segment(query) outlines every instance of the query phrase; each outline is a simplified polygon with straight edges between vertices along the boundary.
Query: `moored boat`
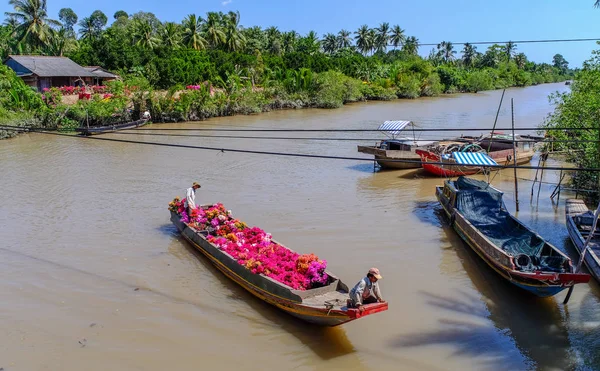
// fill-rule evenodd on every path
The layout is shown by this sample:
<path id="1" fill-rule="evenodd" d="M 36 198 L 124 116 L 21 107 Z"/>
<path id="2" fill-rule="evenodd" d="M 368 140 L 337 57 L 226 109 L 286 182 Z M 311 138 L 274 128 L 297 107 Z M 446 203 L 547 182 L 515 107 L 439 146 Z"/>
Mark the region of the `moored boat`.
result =
<path id="1" fill-rule="evenodd" d="M 112 125 L 83 127 L 78 128 L 74 129 L 81 134 L 86 136 L 107 133 L 122 130 L 137 128 L 145 125 L 149 120 L 144 118 L 139 120 L 117 124 Z"/>
<path id="2" fill-rule="evenodd" d="M 584 261 L 591 275 L 600 283 L 600 231 L 591 231 L 594 219 L 594 214 L 585 204 L 583 200 L 577 199 L 567 199 L 565 211 L 566 217 L 566 224 L 570 238 L 578 253 L 581 255 L 587 238 L 593 233 L 587 247 L 588 250 L 585 256 Z"/>
<path id="3" fill-rule="evenodd" d="M 481 165 L 469 166 L 458 164 L 452 155 L 453 152 L 466 153 L 485 153 L 500 166 L 514 164 L 513 156 L 516 151 L 516 161 L 517 165 L 530 162 L 535 153 L 535 140 L 519 136 L 516 137 L 515 150 L 513 150 L 513 143 L 512 136 L 505 135 L 501 133 L 496 133 L 478 138 L 472 137 L 460 137 L 464 140 L 460 142 L 455 142 L 441 143 L 428 149 L 417 149 L 416 152 L 420 157 L 422 161 L 422 166 L 425 171 L 431 174 L 438 176 L 452 177 L 477 174 L 482 171 L 487 164 L 483 163 Z"/>
<path id="4" fill-rule="evenodd" d="M 407 137 L 398 137 L 407 126 L 414 126 L 413 121 L 386 121 L 378 127 L 378 130 L 387 135 L 388 139 L 382 140 L 373 146 L 368 146 L 358 145 L 358 152 L 373 155 L 377 163 L 381 168 L 390 169 L 412 169 L 421 167 L 421 160 L 419 155 L 415 153 L 415 149 L 426 149 L 438 142 L 433 141 L 417 140 L 415 136 L 411 139 Z"/>
<path id="5" fill-rule="evenodd" d="M 462 239 L 480 256 L 482 260 L 502 277 L 511 283 L 539 297 L 546 297 L 554 295 L 576 284 L 588 282 L 590 278 L 588 274 L 575 273 L 571 259 L 536 233 L 527 227 L 507 211 L 502 198 L 503 193 L 485 182 L 460 176 L 456 181 L 446 180 L 443 187 L 436 187 L 436 196 L 446 214 L 449 218 L 452 226 Z"/>
<path id="6" fill-rule="evenodd" d="M 362 305 L 362 310 L 348 307 L 347 302 L 349 295 L 348 287 L 332 273 L 326 270 L 327 282 L 319 287 L 302 290 L 295 289 L 262 273 L 258 274 L 253 272 L 245 266 L 240 264 L 235 258 L 211 241 L 209 229 L 204 230 L 195 228 L 189 223 L 182 222 L 180 214 L 171 210 L 171 220 L 184 237 L 193 247 L 204 255 L 220 271 L 233 281 L 261 300 L 276 307 L 293 316 L 310 323 L 322 326 L 337 326 L 366 316 L 388 310 L 388 303 L 378 303 Z M 273 240 L 272 242 L 277 244 L 289 251 L 290 249 Z M 205 205 L 201 208 L 208 209 L 211 205 Z"/>

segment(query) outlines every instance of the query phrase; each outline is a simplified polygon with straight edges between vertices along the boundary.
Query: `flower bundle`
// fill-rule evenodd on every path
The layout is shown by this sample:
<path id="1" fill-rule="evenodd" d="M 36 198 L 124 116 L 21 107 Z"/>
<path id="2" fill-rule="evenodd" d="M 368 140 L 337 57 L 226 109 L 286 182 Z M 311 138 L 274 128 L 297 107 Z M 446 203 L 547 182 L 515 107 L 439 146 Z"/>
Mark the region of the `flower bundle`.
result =
<path id="1" fill-rule="evenodd" d="M 169 205 L 168 209 L 181 215 L 181 220 L 193 229 L 209 231 L 207 240 L 212 243 L 231 256 L 241 265 L 245 267 L 255 274 L 262 274 L 297 290 L 306 290 L 327 284 L 328 277 L 325 272 L 327 265 L 326 260 L 319 260 L 315 254 L 300 255 L 272 241 L 272 235 L 257 227 L 249 227 L 242 221 L 232 218 L 231 213 L 220 202 L 206 209 L 200 208 L 193 210 L 188 216 L 182 202 L 177 197 Z"/>

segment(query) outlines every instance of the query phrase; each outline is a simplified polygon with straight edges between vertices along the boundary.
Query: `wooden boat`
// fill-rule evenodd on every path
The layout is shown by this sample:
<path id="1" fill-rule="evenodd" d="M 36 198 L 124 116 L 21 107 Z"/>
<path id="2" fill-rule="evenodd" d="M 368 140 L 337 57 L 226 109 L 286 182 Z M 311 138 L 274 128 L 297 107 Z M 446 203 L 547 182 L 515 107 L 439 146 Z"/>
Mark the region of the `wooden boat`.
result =
<path id="1" fill-rule="evenodd" d="M 143 126 L 148 122 L 148 119 L 140 119 L 140 120 L 129 122 L 111 125 L 93 127 L 81 127 L 76 129 L 76 131 L 86 136 L 107 133 L 116 131 L 121 130 L 131 129 Z"/>
<path id="2" fill-rule="evenodd" d="M 373 155 L 378 165 L 383 168 L 388 169 L 412 169 L 421 167 L 421 157 L 415 151 L 418 149 L 426 149 L 437 142 L 429 141 L 415 141 L 405 138 L 400 139 L 393 139 L 383 140 L 379 143 L 373 146 L 358 146 L 358 152 Z M 402 161 L 389 161 L 391 160 L 404 160 Z"/>
<path id="3" fill-rule="evenodd" d="M 329 281 L 326 286 L 303 291 L 295 290 L 288 286 L 262 274 L 255 274 L 240 264 L 230 255 L 208 241 L 206 237 L 209 232 L 196 230 L 181 221 L 179 215 L 171 211 L 171 220 L 188 242 L 211 261 L 217 269 L 253 295 L 293 316 L 310 323 L 322 326 L 337 326 L 366 316 L 388 310 L 388 303 L 378 303 L 363 305 L 363 311 L 347 307 L 347 299 L 349 299 L 349 291 L 347 286 L 328 270 Z M 204 205 L 205 209 L 211 205 Z"/>
<path id="4" fill-rule="evenodd" d="M 471 166 L 457 165 L 455 159 L 450 156 L 454 152 L 480 152 L 485 153 L 489 147 L 487 155 L 499 165 L 513 165 L 514 162 L 512 158 L 514 154 L 512 136 L 507 136 L 501 133 L 497 133 L 492 136 L 490 135 L 479 138 L 469 137 L 461 137 L 466 142 L 454 142 L 444 143 L 426 150 L 418 149 L 415 152 L 421 157 L 423 169 L 427 172 L 436 176 L 453 177 L 476 174 L 482 171 L 485 166 Z M 535 153 L 535 140 L 517 136 L 516 151 L 517 165 L 530 162 Z M 434 163 L 443 163 L 442 165 Z"/>
<path id="5" fill-rule="evenodd" d="M 455 230 L 466 243 L 493 269 L 501 276 L 513 284 L 539 297 L 552 296 L 575 284 L 588 282 L 590 278 L 589 274 L 574 273 L 574 268 L 570 258 L 533 231 L 528 228 L 506 210 L 502 197 L 503 193 L 485 182 L 460 176 L 456 181 L 446 180 L 443 187 L 436 187 L 436 196 Z"/>
<path id="6" fill-rule="evenodd" d="M 571 240 L 577 251 L 581 254 L 586 240 L 591 232 L 594 215 L 593 211 L 589 210 L 583 201 L 578 199 L 567 199 L 565 212 L 566 216 L 566 225 Z M 590 273 L 596 280 L 600 282 L 600 231 L 595 231 L 588 245 L 588 251 L 585 257 L 584 261 Z"/>
<path id="7" fill-rule="evenodd" d="M 421 167 L 421 159 L 419 155 L 415 153 L 415 149 L 426 149 L 438 142 L 434 141 L 418 140 L 414 136 L 413 140 L 407 137 L 399 137 L 405 128 L 410 126 L 415 127 L 413 121 L 386 121 L 376 129 L 389 137 L 372 146 L 368 146 L 358 145 L 358 152 L 373 155 L 377 163 L 381 168 L 388 169 L 412 169 Z"/>

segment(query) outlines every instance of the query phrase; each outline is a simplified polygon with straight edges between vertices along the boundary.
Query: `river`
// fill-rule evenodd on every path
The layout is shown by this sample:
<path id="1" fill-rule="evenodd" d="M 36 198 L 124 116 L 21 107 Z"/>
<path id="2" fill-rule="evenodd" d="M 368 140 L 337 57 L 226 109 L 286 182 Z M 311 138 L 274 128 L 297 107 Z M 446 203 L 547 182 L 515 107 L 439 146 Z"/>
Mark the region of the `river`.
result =
<path id="1" fill-rule="evenodd" d="M 434 190 L 443 180 L 427 177 L 417 171 L 374 171 L 372 162 L 282 157 L 131 144 L 32 134 L 0 142 L 1 235 L 0 254 L 0 366 L 6 370 L 146 370 L 251 369 L 339 370 L 588 369 L 600 368 L 600 286 L 595 282 L 576 286 L 568 307 L 562 304 L 566 291 L 548 299 L 532 298 L 504 281 L 477 258 L 447 224 L 435 200 Z M 185 242 L 170 223 L 167 205 L 176 195 L 182 196 L 194 180 L 203 184 L 196 197 L 201 202 L 223 202 L 238 218 L 271 232 L 277 240 L 302 253 L 312 252 L 327 260 L 329 269 L 351 286 L 373 265 L 382 271 L 381 289 L 390 306 L 389 311 L 330 329 L 313 328 L 259 301 L 223 276 Z M 424 127 L 491 128 L 502 91 L 495 91 L 421 99 L 351 104 L 339 110 L 297 110 L 213 119 L 199 123 L 153 125 L 160 128 L 375 128 L 384 120 L 410 119 Z M 361 138 L 380 138 L 376 133 L 306 133 L 289 135 L 354 138 L 358 141 L 265 140 L 141 135 L 147 131 L 135 135 L 109 134 L 108 138 L 271 151 L 365 157 L 355 149 Z M 575 259 L 564 224 L 564 201 L 569 195 L 563 192 L 557 206 L 550 201 L 551 185 L 542 185 L 538 202 L 530 200 L 531 182 L 519 180 L 520 219 Z M 549 84 L 507 91 L 498 126 L 510 127 L 510 98 L 514 98 L 516 127 L 536 127 L 552 109 L 547 95 L 569 89 L 564 84 Z M 493 184 L 506 192 L 505 200 L 512 213 L 515 209 L 512 169 L 495 175 Z M 546 171 L 543 181 L 556 182 L 557 172 Z M 519 177 L 533 179 L 535 171 L 519 170 Z M 450 134 L 426 133 L 421 138 L 446 137 Z M 201 132 L 205 134 L 237 135 L 233 133 Z"/>

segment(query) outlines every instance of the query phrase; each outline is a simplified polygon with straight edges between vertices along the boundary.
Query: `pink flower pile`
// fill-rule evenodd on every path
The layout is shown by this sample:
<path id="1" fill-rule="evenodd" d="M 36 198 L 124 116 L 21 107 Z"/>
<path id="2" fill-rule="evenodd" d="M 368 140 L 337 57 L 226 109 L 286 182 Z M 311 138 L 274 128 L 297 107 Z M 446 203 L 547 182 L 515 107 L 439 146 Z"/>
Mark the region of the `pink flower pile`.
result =
<path id="1" fill-rule="evenodd" d="M 244 266 L 255 274 L 262 274 L 297 290 L 306 290 L 327 284 L 328 277 L 325 272 L 327 265 L 326 260 L 319 260 L 315 254 L 300 255 L 272 241 L 272 235 L 257 227 L 250 228 L 244 223 L 231 217 L 231 212 L 226 210 L 222 204 L 216 204 L 207 209 L 198 208 L 188 215 L 183 206 L 185 199 L 170 204 L 170 210 L 176 210 L 181 216 L 181 221 L 198 230 L 207 230 L 209 234 L 207 240 L 232 256 L 239 264 Z"/>

